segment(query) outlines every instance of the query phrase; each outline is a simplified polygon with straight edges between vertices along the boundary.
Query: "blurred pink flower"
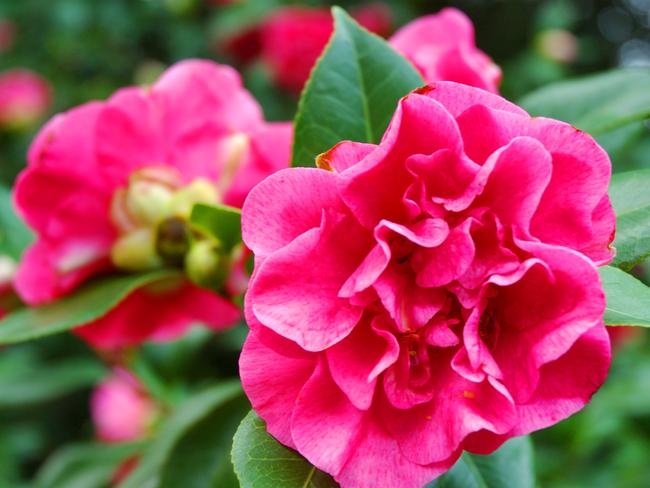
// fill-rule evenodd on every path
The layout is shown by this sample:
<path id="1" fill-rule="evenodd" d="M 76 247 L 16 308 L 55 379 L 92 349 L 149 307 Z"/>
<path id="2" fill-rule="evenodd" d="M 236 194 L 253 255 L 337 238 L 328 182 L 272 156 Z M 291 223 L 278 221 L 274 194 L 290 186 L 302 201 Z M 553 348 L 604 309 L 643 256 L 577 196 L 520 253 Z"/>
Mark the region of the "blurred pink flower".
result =
<path id="1" fill-rule="evenodd" d="M 122 88 L 106 102 L 91 102 L 54 117 L 41 131 L 30 148 L 28 168 L 19 176 L 14 197 L 20 213 L 37 234 L 37 240 L 25 253 L 16 274 L 15 287 L 25 302 L 34 305 L 49 302 L 66 295 L 92 276 L 116 270 L 143 271 L 160 267 L 174 250 L 175 240 L 185 232 L 184 222 L 195 202 L 218 203 L 240 206 L 249 190 L 267 175 L 288 165 L 291 136 L 290 123 L 265 123 L 260 106 L 242 86 L 239 76 L 233 69 L 207 61 L 188 60 L 171 67 L 151 88 Z M 106 316 L 77 331 L 94 346 L 111 348 L 140 343 L 146 339 L 172 339 L 198 320 L 217 330 L 234 323 L 239 317 L 238 307 L 222 296 L 201 289 L 184 281 L 153 286 L 136 292 Z"/>
<path id="2" fill-rule="evenodd" d="M 255 254 L 255 269 L 246 298 L 246 317 L 251 329 L 240 359 L 241 380 L 255 410 L 267 423 L 268 431 L 284 444 L 296 449 L 317 467 L 333 475 L 345 487 L 419 487 L 449 469 L 464 450 L 488 454 L 509 438 L 549 426 L 580 410 L 605 380 L 610 362 L 610 344 L 603 320 L 605 297 L 596 268 L 613 258 L 614 216 L 607 193 L 611 167 L 607 154 L 586 134 L 560 121 L 531 117 L 520 108 L 491 93 L 458 83 L 438 82 L 403 97 L 380 145 L 342 142 L 318 158 L 319 168 L 291 168 L 272 175 L 252 190 L 244 206 L 242 221 L 244 241 Z"/>
<path id="3" fill-rule="evenodd" d="M 0 73 L 0 127 L 9 128 L 21 128 L 33 124 L 43 117 L 49 109 L 51 102 L 51 90 L 47 81 L 35 73 L 24 69 L 15 69 Z"/>
<path id="4" fill-rule="evenodd" d="M 311 70 L 333 32 L 333 21 L 329 10 L 303 7 L 288 7 L 275 11 L 261 24 L 261 36 L 262 56 L 271 70 L 273 76 L 278 84 L 288 90 L 299 93 L 310 74 Z M 391 24 L 391 12 L 384 4 L 375 3 L 360 7 L 352 13 L 363 26 L 379 34 L 387 34 Z"/>
<path id="5" fill-rule="evenodd" d="M 472 22 L 465 14 L 455 8 L 445 8 L 436 14 L 422 17 L 411 22 L 400 29 L 390 38 L 389 42 L 394 48 L 412 62 L 421 73 L 427 82 L 442 81 L 453 81 L 484 89 L 493 92 L 498 92 L 498 86 L 501 79 L 501 70 L 488 56 L 476 47 Z"/>
<path id="6" fill-rule="evenodd" d="M 92 394 L 91 401 L 91 413 L 98 439 L 104 442 L 125 442 L 141 440 L 148 435 L 157 414 L 157 407 L 144 391 L 138 380 L 126 370 L 117 368 L 112 375 L 96 387 Z"/>

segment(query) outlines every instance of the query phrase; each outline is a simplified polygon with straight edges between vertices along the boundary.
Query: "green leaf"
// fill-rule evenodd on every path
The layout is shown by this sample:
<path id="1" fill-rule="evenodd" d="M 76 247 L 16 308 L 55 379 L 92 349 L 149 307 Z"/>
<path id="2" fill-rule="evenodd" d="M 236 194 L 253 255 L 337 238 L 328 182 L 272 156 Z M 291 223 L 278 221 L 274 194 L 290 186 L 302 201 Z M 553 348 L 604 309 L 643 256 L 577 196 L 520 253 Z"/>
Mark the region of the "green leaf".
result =
<path id="1" fill-rule="evenodd" d="M 38 307 L 21 309 L 9 315 L 0 321 L 0 344 L 10 344 L 38 338 L 66 331 L 75 327 L 86 324 L 103 316 L 113 308 L 130 293 L 138 288 L 166 279 L 174 278 L 178 276 L 176 272 L 168 271 L 158 271 L 150 273 L 137 275 L 129 275 L 107 278 L 87 285 L 74 294 L 50 304 Z"/>
<path id="2" fill-rule="evenodd" d="M 30 364 L 28 368 L 15 370 L 11 376 L 7 374 L 0 376 L 0 410 L 21 408 L 59 398 L 76 390 L 94 385 L 106 375 L 106 369 L 99 361 L 88 358 L 73 358 L 55 363 L 42 363 Z"/>
<path id="3" fill-rule="evenodd" d="M 139 452 L 144 444 L 139 443 L 105 444 L 84 443 L 67 446 L 55 452 L 47 461 L 37 474 L 36 479 L 36 488 L 104 488 L 109 485 L 114 473 L 121 463 Z"/>
<path id="4" fill-rule="evenodd" d="M 604 266 L 599 269 L 601 279 L 605 290 L 607 303 L 604 318 L 606 325 L 614 326 L 619 325 L 650 327 L 650 288 L 626 272 L 611 266 Z"/>
<path id="5" fill-rule="evenodd" d="M 424 85 L 424 81 L 412 65 L 391 48 L 384 40 L 362 28 L 342 9 L 335 6 L 332 10 L 335 26 L 335 30 L 323 54 L 313 70 L 302 94 L 295 122 L 295 134 L 292 159 L 292 166 L 314 166 L 314 158 L 319 154 L 326 151 L 342 140 L 351 140 L 361 142 L 378 143 L 386 129 L 400 98 L 419 86 Z"/>
<path id="6" fill-rule="evenodd" d="M 629 269 L 650 255 L 650 191 L 650 170 L 641 170 L 616 174 L 612 177 L 609 192 L 612 203 L 617 216 L 616 238 L 614 244 L 617 252 L 613 264 L 624 269 Z"/>
<path id="7" fill-rule="evenodd" d="M 552 84 L 535 91 L 520 100 L 520 104 L 533 115 L 541 115 L 556 118 L 570 123 L 581 129 L 594 135 L 598 135 L 650 117 L 650 69 L 618 69 L 607 72 Z"/>
<path id="8" fill-rule="evenodd" d="M 282 445 L 267 433 L 264 423 L 252 410 L 244 419 L 238 429 L 233 441 L 232 458 L 234 468 L 242 488 L 333 488 L 339 486 L 329 475 L 318 470 L 299 454 L 295 451 Z"/>
<path id="9" fill-rule="evenodd" d="M 16 214 L 13 207 L 11 193 L 7 188 L 0 186 L 0 255 L 7 255 L 17 261 L 20 257 L 23 251 L 32 240 L 33 236 L 31 232 Z"/>
<path id="10" fill-rule="evenodd" d="M 190 398 L 175 411 L 163 425 L 142 457 L 136 469 L 120 486 L 120 488 L 140 488 L 144 486 L 148 488 L 179 487 L 187 488 L 236 486 L 227 454 L 232 442 L 232 437 L 238 423 L 245 411 L 246 405 L 239 382 L 233 380 L 218 384 Z"/>
<path id="11" fill-rule="evenodd" d="M 533 453 L 532 444 L 529 437 L 518 437 L 510 440 L 494 453 L 486 456 L 464 453 L 452 469 L 434 481 L 428 484 L 426 488 L 531 488 L 535 486 L 533 462 Z"/>
<path id="12" fill-rule="evenodd" d="M 192 226 L 214 238 L 218 239 L 224 247 L 224 251 L 229 252 L 238 244 L 241 242 L 241 210 L 224 205 L 215 205 L 197 204 L 193 207 L 190 219 Z"/>

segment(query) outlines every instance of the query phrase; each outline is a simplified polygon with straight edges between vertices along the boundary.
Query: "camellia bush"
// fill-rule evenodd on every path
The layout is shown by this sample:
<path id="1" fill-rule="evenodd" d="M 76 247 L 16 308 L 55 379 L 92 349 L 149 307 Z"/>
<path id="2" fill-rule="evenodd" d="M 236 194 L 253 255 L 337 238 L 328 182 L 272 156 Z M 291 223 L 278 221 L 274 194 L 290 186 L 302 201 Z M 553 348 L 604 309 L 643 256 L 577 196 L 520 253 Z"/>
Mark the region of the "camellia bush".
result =
<path id="1" fill-rule="evenodd" d="M 644 284 L 643 262 L 650 254 L 650 170 L 612 171 L 612 162 L 643 137 L 650 110 L 650 69 L 615 69 L 549 84 L 513 101 L 500 96 L 501 69 L 476 43 L 471 20 L 452 7 L 407 22 L 392 34 L 386 6 L 371 4 L 330 10 L 289 6 L 220 39 L 239 67 L 262 58 L 271 84 L 283 91 L 276 108 L 299 95 L 294 121 L 269 121 L 234 67 L 206 59 L 184 59 L 161 71 L 147 86 L 130 86 L 56 114 L 35 135 L 15 184 L 0 193 L 0 309 L 0 410 L 7 464 L 35 474 L 30 482 L 3 466 L 14 486 L 52 487 L 387 488 L 455 487 L 526 488 L 537 484 L 531 434 L 546 428 L 562 436 L 563 420 L 583 410 L 603 384 L 642 399 L 645 382 L 608 374 L 613 355 L 610 337 L 650 326 L 650 288 Z M 0 75 L 0 119 L 10 126 L 38 119 L 51 101 L 51 89 L 27 70 Z M 597 444 L 600 426 L 586 426 L 577 442 Z M 56 407 L 62 397 L 92 386 L 90 397 Z M 607 425 L 608 405 L 597 407 L 591 421 Z M 577 451 L 565 437 L 553 445 L 568 457 Z M 619 420 L 605 433 L 615 436 L 627 427 Z M 14 461 L 14 452 L 32 461 Z M 638 411 L 649 414 L 648 400 Z"/>

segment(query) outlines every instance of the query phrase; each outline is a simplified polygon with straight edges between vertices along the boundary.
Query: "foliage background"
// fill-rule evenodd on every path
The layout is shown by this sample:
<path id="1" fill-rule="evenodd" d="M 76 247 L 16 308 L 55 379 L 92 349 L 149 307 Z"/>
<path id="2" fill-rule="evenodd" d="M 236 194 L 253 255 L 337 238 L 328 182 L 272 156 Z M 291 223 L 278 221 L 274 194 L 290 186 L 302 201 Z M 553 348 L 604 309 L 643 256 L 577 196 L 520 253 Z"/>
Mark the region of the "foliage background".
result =
<path id="1" fill-rule="evenodd" d="M 165 66 L 186 57 L 205 57 L 232 63 L 219 48 L 220 39 L 288 3 L 324 6 L 333 2 L 306 1 L 256 0 L 233 6 L 217 6 L 201 0 L 0 0 L 0 18 L 12 20 L 17 30 L 12 49 L 0 55 L 0 71 L 18 67 L 30 68 L 47 78 L 53 86 L 53 114 L 94 98 L 105 98 L 119 87 L 152 81 Z M 646 0 L 466 0 L 449 2 L 418 0 L 385 0 L 392 10 L 396 27 L 412 18 L 451 5 L 464 10 L 476 24 L 478 46 L 491 55 L 504 71 L 503 94 L 514 101 L 533 89 L 553 81 L 616 66 L 650 66 L 650 1 Z M 0 355 L 0 487 L 32 487 L 42 465 L 64 446 L 94 438 L 87 403 L 92 386 L 107 373 L 103 362 L 78 340 L 68 335 L 3 349 Z M 619 343 L 610 378 L 585 411 L 551 429 L 534 435 L 539 486 L 556 487 L 646 487 L 650 476 L 650 339 L 643 329 Z M 149 389 L 171 409 L 194 388 L 216 378 L 236 377 L 236 356 L 245 331 L 243 326 L 217 338 L 198 331 L 174 344 L 148 346 L 132 354 L 131 362 Z M 297 98 L 274 88 L 264 65 L 257 63 L 243 69 L 244 80 L 263 105 L 268 119 L 291 119 Z M 19 131 L 0 133 L 0 179 L 7 187 L 24 164 L 26 149 L 38 126 Z M 615 171 L 650 166 L 650 137 L 646 126 L 623 136 L 612 155 Z M 555 61 L 543 47 L 545 35 L 558 28 L 573 34 L 577 48 L 575 58 L 567 62 Z M 335 2 L 345 7 L 361 2 L 343 1 Z M 636 270 L 643 278 L 645 269 Z"/>

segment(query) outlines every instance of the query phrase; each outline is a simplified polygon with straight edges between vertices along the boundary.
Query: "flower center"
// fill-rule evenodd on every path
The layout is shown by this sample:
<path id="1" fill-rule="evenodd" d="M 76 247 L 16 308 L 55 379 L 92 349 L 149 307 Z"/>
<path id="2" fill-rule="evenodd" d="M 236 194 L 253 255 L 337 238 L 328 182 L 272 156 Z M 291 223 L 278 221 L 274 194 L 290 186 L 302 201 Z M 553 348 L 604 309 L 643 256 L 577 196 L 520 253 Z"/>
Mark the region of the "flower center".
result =
<path id="1" fill-rule="evenodd" d="M 166 166 L 151 166 L 136 170 L 130 175 L 127 186 L 116 189 L 111 202 L 111 219 L 117 230 L 119 235 L 111 250 L 111 256 L 114 266 L 129 271 L 141 271 L 157 268 L 164 264 L 176 266 L 182 263 L 185 255 L 189 250 L 191 235 L 187 221 L 195 204 L 199 203 L 214 204 L 219 202 L 220 196 L 216 186 L 205 178 L 197 178 L 184 185 L 181 176 L 174 168 Z"/>

